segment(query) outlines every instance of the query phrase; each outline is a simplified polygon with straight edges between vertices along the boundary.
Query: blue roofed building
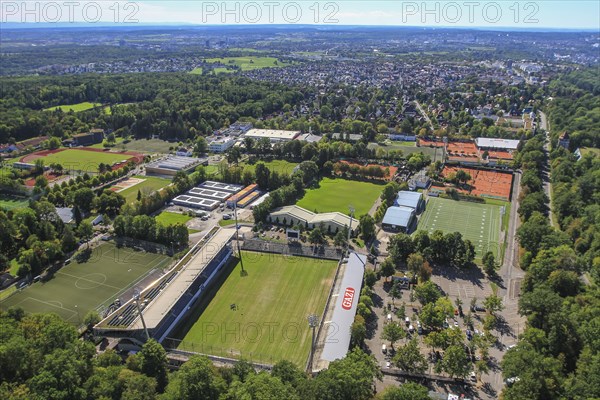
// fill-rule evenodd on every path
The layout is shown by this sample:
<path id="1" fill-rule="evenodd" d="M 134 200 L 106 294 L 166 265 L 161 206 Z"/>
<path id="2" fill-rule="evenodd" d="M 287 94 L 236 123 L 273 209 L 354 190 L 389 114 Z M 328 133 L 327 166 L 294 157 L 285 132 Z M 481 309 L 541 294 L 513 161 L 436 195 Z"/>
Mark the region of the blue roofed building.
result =
<path id="1" fill-rule="evenodd" d="M 387 231 L 396 232 L 408 232 L 413 224 L 415 217 L 415 212 L 414 208 L 410 207 L 402 206 L 393 206 L 388 208 L 382 221 L 382 228 Z"/>
<path id="2" fill-rule="evenodd" d="M 393 206 L 404 207 L 409 207 L 414 209 L 415 214 L 419 214 L 424 207 L 424 203 L 422 193 L 409 191 L 399 191 L 396 199 Z"/>

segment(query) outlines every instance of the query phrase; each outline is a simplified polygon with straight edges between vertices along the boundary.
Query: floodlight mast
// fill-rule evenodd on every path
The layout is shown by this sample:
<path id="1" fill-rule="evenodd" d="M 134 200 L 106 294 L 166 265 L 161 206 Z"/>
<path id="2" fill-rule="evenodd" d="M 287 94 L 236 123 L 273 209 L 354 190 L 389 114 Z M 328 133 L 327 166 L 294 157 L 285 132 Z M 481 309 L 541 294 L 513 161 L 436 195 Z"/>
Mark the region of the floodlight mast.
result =
<path id="1" fill-rule="evenodd" d="M 309 373 L 312 369 L 313 361 L 315 345 L 315 329 L 318 325 L 319 321 L 318 320 L 318 316 L 315 314 L 310 314 L 308 317 L 308 322 L 309 326 L 312 330 L 312 335 L 311 348 L 309 361 L 308 366 Z"/>
<path id="2" fill-rule="evenodd" d="M 240 258 L 241 271 L 244 272 L 244 268 L 242 255 L 239 242 L 239 228 L 237 214 L 237 201 L 238 200 L 234 201 L 234 214 L 236 229 L 236 241 L 239 260 Z"/>
<path id="3" fill-rule="evenodd" d="M 133 299 L 136 305 L 137 310 L 141 320 L 146 336 L 149 341 L 150 337 L 144 318 L 141 308 L 139 304 L 140 297 L 140 293 L 139 290 L 135 289 L 133 297 Z"/>

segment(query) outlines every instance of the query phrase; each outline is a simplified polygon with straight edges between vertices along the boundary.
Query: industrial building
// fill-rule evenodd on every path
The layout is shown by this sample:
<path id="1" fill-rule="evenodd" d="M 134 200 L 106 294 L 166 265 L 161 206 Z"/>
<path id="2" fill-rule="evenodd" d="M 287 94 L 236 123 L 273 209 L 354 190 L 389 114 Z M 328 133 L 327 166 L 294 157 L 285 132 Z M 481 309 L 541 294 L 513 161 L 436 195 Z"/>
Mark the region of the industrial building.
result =
<path id="1" fill-rule="evenodd" d="M 169 157 L 150 163 L 146 166 L 146 174 L 151 175 L 173 176 L 177 174 L 177 172 L 182 171 L 186 173 L 191 173 L 198 165 L 207 165 L 207 159 L 203 159 L 190 157 L 170 156 Z"/>
<path id="2" fill-rule="evenodd" d="M 233 208 L 237 203 L 237 207 L 242 208 L 249 204 L 261 195 L 257 190 L 259 185 L 253 184 L 246 187 L 237 193 L 230 197 L 227 201 L 227 207 Z"/>
<path id="3" fill-rule="evenodd" d="M 187 195 L 181 195 L 173 198 L 173 203 L 177 205 L 209 211 L 216 209 L 219 205 L 220 201 L 216 200 L 198 197 Z"/>
<path id="4" fill-rule="evenodd" d="M 223 153 L 229 149 L 229 148 L 233 147 L 236 142 L 236 138 L 226 137 L 221 137 L 223 138 L 216 139 L 210 142 L 208 148 L 210 152 L 217 153 Z"/>
<path id="5" fill-rule="evenodd" d="M 192 196 L 211 199 L 223 202 L 229 198 L 233 194 L 229 192 L 219 191 L 200 187 L 196 187 L 189 190 L 186 194 Z"/>
<path id="6" fill-rule="evenodd" d="M 220 182 L 210 181 L 206 181 L 198 186 L 198 188 L 211 189 L 221 191 L 232 193 L 237 193 L 244 187 L 240 185 L 230 184 Z"/>
<path id="7" fill-rule="evenodd" d="M 296 139 L 300 135 L 301 131 L 274 130 L 269 129 L 250 129 L 243 137 L 250 137 L 256 140 L 263 138 L 267 138 L 273 143 L 278 143 L 290 141 Z"/>

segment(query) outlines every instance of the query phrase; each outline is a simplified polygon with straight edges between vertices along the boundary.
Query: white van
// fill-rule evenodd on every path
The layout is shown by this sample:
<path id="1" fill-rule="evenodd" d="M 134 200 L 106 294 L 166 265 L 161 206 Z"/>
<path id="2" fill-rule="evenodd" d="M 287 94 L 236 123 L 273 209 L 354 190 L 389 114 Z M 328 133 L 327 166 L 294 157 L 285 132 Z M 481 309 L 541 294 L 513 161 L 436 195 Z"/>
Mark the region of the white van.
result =
<path id="1" fill-rule="evenodd" d="M 407 315 L 405 318 L 405 323 L 407 326 L 410 325 L 410 319 Z"/>
<path id="2" fill-rule="evenodd" d="M 414 332 L 414 328 L 412 324 L 410 324 L 408 329 L 410 333 L 413 333 Z"/>
<path id="3" fill-rule="evenodd" d="M 387 316 L 387 321 L 390 322 L 392 321 L 392 317 L 391 313 L 388 313 Z"/>
<path id="4" fill-rule="evenodd" d="M 383 354 L 387 354 L 387 348 L 385 344 L 382 344 L 382 352 Z"/>

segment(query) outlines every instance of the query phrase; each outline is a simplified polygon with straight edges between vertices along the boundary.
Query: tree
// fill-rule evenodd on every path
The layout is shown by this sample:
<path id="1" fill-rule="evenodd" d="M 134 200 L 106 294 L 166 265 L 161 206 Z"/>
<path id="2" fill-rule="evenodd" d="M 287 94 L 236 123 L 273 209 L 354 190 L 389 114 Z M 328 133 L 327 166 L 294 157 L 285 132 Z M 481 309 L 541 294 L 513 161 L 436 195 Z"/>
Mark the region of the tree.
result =
<path id="1" fill-rule="evenodd" d="M 407 265 L 408 269 L 412 274 L 414 279 L 419 272 L 420 272 L 422 267 L 424 263 L 424 259 L 422 255 L 418 253 L 414 253 L 408 256 Z"/>
<path id="2" fill-rule="evenodd" d="M 265 372 L 252 375 L 245 382 L 234 381 L 229 389 L 226 398 L 230 400 L 239 400 L 254 399 L 258 400 L 277 399 L 282 399 L 299 400 L 299 397 L 291 385 L 284 384 L 280 379 L 272 376 Z M 203 397 L 193 397 L 196 399 L 205 398 Z"/>
<path id="3" fill-rule="evenodd" d="M 383 329 L 382 335 L 382 339 L 390 341 L 391 347 L 393 350 L 394 343 L 406 336 L 406 333 L 400 324 L 394 321 L 386 324 Z"/>
<path id="4" fill-rule="evenodd" d="M 392 302 L 395 306 L 395 299 L 396 299 L 401 297 L 401 291 L 398 286 L 398 285 L 394 283 L 389 293 L 391 298 L 392 298 Z"/>
<path id="5" fill-rule="evenodd" d="M 141 191 L 138 189 L 137 195 L 136 199 L 138 200 L 136 201 L 141 201 L 142 197 Z"/>
<path id="6" fill-rule="evenodd" d="M 270 170 L 266 167 L 264 163 L 260 162 L 256 164 L 255 169 L 256 182 L 261 189 L 266 190 L 270 187 L 269 186 Z"/>
<path id="7" fill-rule="evenodd" d="M 241 156 L 241 152 L 239 148 L 235 146 L 230 148 L 227 152 L 227 160 L 229 163 L 233 163 L 237 165 L 239 160 Z"/>
<path id="8" fill-rule="evenodd" d="M 501 298 L 494 294 L 490 294 L 489 296 L 485 298 L 483 304 L 487 311 L 493 314 L 497 312 L 502 310 L 504 307 Z"/>
<path id="9" fill-rule="evenodd" d="M 367 354 L 358 348 L 354 348 L 346 357 L 332 362 L 327 369 L 318 374 L 313 381 L 313 389 L 314 393 L 313 398 L 318 398 L 321 400 L 368 400 L 372 398 L 375 389 L 374 382 L 375 379 L 381 379 L 382 376 L 379 365 L 373 356 Z"/>
<path id="10" fill-rule="evenodd" d="M 199 137 L 198 137 L 195 143 L 194 150 L 193 152 L 197 155 L 201 155 L 205 154 L 208 150 L 208 144 L 205 138 L 201 136 Z"/>
<path id="11" fill-rule="evenodd" d="M 386 279 L 394 275 L 395 271 L 395 267 L 393 263 L 390 258 L 386 258 L 382 264 L 381 265 L 381 273 Z"/>
<path id="12" fill-rule="evenodd" d="M 162 393 L 167 383 L 167 361 L 165 349 L 158 342 L 153 339 L 149 339 L 143 346 L 139 354 L 141 372 L 147 376 L 155 378 L 157 383 L 157 390 Z"/>
<path id="13" fill-rule="evenodd" d="M 483 267 L 484 265 L 484 270 L 488 276 L 495 274 L 496 269 L 496 265 L 494 256 L 493 252 L 489 251 L 484 254 L 484 255 L 482 259 Z"/>
<path id="14" fill-rule="evenodd" d="M 307 377 L 305 373 L 299 369 L 297 365 L 287 360 L 283 360 L 276 363 L 273 367 L 271 371 L 271 375 L 276 378 L 278 378 L 285 384 L 290 384 L 294 387 L 297 387 L 306 381 Z"/>
<path id="15" fill-rule="evenodd" d="M 471 365 L 464 348 L 462 345 L 453 345 L 448 347 L 445 351 L 443 359 L 435 366 L 440 368 L 452 377 L 456 377 L 463 378 L 467 376 L 471 370 Z"/>
<path id="16" fill-rule="evenodd" d="M 396 265 L 406 262 L 409 255 L 413 253 L 414 245 L 411 237 L 407 234 L 403 233 L 399 233 L 391 238 L 388 247 L 388 252 L 392 261 Z"/>
<path id="17" fill-rule="evenodd" d="M 178 372 L 174 374 L 165 391 L 164 398 L 168 400 L 177 400 L 212 399 L 217 400 L 226 390 L 226 382 L 218 373 L 216 368 L 208 358 L 204 356 L 193 356 L 186 362 L 181 367 Z"/>
<path id="18" fill-rule="evenodd" d="M 85 325 L 89 328 L 93 327 L 95 325 L 99 322 L 101 321 L 100 315 L 94 310 L 90 310 L 85 316 L 83 321 Z"/>
<path id="19" fill-rule="evenodd" d="M 89 240 L 92 238 L 94 233 L 93 228 L 91 222 L 87 221 L 82 221 L 77 229 L 78 236 L 82 238 L 82 240 L 83 240 L 87 242 L 87 246 L 89 249 Z"/>
<path id="20" fill-rule="evenodd" d="M 374 285 L 377 281 L 377 275 L 373 270 L 369 269 L 365 272 L 364 280 L 365 282 L 365 286 L 372 289 Z"/>
<path id="21" fill-rule="evenodd" d="M 428 390 L 426 387 L 413 382 L 406 382 L 399 386 L 391 386 L 386 388 L 380 395 L 377 399 L 384 400 L 431 400 Z"/>
<path id="22" fill-rule="evenodd" d="M 370 215 L 366 214 L 359 217 L 359 228 L 363 239 L 367 242 L 372 239 L 375 233 L 375 221 Z"/>
<path id="23" fill-rule="evenodd" d="M 416 286 L 415 291 L 416 298 L 424 305 L 430 303 L 434 303 L 442 296 L 437 286 L 431 281 L 427 281 Z"/>
<path id="24" fill-rule="evenodd" d="M 354 320 L 351 326 L 351 336 L 352 346 L 362 346 L 366 337 L 367 333 L 366 325 L 365 320 L 361 315 L 356 315 Z"/>
<path id="25" fill-rule="evenodd" d="M 429 263 L 430 262 L 425 261 L 422 265 L 419 271 L 419 282 L 423 283 L 424 282 L 429 281 L 432 275 L 433 270 Z"/>
<path id="26" fill-rule="evenodd" d="M 343 231 L 338 231 L 334 237 L 334 245 L 340 248 L 345 248 L 345 247 L 347 243 L 347 236 L 346 234 L 345 236 Z"/>
<path id="27" fill-rule="evenodd" d="M 77 241 L 70 226 L 65 226 L 61 240 L 61 247 L 63 252 L 67 253 L 77 248 Z"/>
<path id="28" fill-rule="evenodd" d="M 324 243 L 325 239 L 323 234 L 320 228 L 319 227 L 315 227 L 310 233 L 308 238 L 310 243 L 316 246 Z"/>
<path id="29" fill-rule="evenodd" d="M 77 190 L 71 193 L 71 201 L 74 206 L 79 208 L 80 211 L 85 214 L 89 213 L 92 207 L 95 196 L 93 192 L 90 188 L 84 187 Z"/>
<path id="30" fill-rule="evenodd" d="M 399 368 L 404 371 L 412 373 L 424 373 L 427 369 L 428 366 L 427 361 L 420 351 L 418 343 L 416 339 L 411 339 L 406 345 L 399 347 L 393 359 L 394 364 Z"/>

